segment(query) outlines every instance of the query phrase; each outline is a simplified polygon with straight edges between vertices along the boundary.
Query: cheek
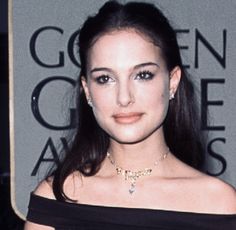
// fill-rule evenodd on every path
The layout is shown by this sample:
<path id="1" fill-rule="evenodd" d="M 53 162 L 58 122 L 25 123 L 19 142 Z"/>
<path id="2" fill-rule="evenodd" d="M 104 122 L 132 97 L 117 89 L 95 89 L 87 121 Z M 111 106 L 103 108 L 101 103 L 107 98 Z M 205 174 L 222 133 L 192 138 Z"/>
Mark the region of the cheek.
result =
<path id="1" fill-rule="evenodd" d="M 92 89 L 90 94 L 93 104 L 93 109 L 95 116 L 95 117 L 102 116 L 104 115 L 102 114 L 109 114 L 110 112 L 112 103 L 114 103 L 114 99 L 111 93 L 110 93 L 105 90 L 94 90 Z"/>
<path id="2" fill-rule="evenodd" d="M 153 86 L 148 88 L 148 90 L 144 91 L 145 90 L 140 91 L 140 97 L 142 97 L 142 102 L 144 105 L 147 104 L 151 107 L 156 108 L 160 108 L 161 105 L 167 105 L 168 107 L 169 97 L 169 90 L 168 83 L 162 83 L 164 84 L 159 84 L 153 85 Z"/>
<path id="3" fill-rule="evenodd" d="M 168 99 L 167 94 L 163 93 L 164 94 L 152 95 L 154 96 L 150 99 L 151 101 L 151 103 L 149 103 L 149 107 L 150 111 L 154 111 L 152 112 L 157 115 L 159 114 L 160 116 L 165 115 L 168 109 L 169 105 L 169 97 Z"/>
<path id="4" fill-rule="evenodd" d="M 106 105 L 107 101 L 107 99 L 105 95 L 101 94 L 102 95 L 97 94 L 93 94 L 92 93 L 91 98 L 93 102 L 93 105 L 97 108 L 101 107 L 102 106 Z"/>

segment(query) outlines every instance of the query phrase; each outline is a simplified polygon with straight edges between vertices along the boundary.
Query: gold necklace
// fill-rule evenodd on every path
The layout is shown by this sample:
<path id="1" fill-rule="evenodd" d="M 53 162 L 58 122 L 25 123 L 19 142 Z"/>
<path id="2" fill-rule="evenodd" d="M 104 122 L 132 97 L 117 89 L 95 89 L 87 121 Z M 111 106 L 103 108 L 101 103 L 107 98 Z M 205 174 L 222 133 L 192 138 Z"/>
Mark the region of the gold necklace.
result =
<path id="1" fill-rule="evenodd" d="M 116 164 L 115 160 L 113 160 L 110 153 L 108 152 L 107 151 L 107 156 L 111 164 L 115 167 L 117 175 L 121 175 L 124 176 L 125 180 L 129 180 L 131 183 L 129 190 L 129 194 L 131 195 L 135 192 L 136 186 L 136 180 L 143 176 L 150 176 L 153 170 L 152 168 L 146 168 L 143 170 L 133 171 L 126 169 L 124 169 Z M 167 156 L 169 152 L 169 147 L 168 149 L 159 159 L 154 162 L 154 166 L 157 166 L 159 162 L 164 160 Z"/>

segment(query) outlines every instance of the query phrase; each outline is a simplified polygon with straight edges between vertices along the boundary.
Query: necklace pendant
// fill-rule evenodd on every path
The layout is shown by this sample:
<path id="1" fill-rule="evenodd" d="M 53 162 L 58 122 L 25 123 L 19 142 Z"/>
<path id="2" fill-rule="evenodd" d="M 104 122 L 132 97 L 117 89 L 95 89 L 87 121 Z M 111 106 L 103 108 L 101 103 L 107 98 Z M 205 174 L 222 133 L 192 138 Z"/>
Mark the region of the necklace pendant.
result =
<path id="1" fill-rule="evenodd" d="M 123 176 L 125 180 L 130 182 L 129 194 L 131 195 L 135 192 L 136 188 L 136 182 L 140 177 L 149 176 L 150 176 L 153 170 L 152 168 L 145 168 L 144 170 L 132 171 L 127 169 L 123 169 L 122 167 L 117 166 L 115 160 L 113 160 L 110 154 L 110 153 L 107 152 L 107 156 L 110 161 L 111 164 L 115 167 L 117 175 L 119 175 Z M 157 166 L 159 162 L 163 161 L 167 156 L 169 152 L 169 149 L 166 150 L 168 151 L 164 154 L 163 154 L 161 158 L 154 162 L 154 166 Z"/>
<path id="2" fill-rule="evenodd" d="M 129 190 L 129 194 L 132 195 L 135 191 L 135 183 L 131 183 L 131 186 Z"/>

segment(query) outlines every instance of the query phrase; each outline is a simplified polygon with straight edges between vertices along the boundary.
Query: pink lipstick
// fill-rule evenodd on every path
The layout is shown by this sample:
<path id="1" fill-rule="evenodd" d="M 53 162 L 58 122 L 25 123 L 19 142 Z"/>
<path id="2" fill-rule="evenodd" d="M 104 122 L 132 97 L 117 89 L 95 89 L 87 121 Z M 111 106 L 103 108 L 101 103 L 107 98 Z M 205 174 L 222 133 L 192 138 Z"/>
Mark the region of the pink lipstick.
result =
<path id="1" fill-rule="evenodd" d="M 143 114 L 143 113 L 132 112 L 130 113 L 122 113 L 114 114 L 113 117 L 117 123 L 124 124 L 129 124 L 134 123 L 141 119 L 141 118 Z"/>

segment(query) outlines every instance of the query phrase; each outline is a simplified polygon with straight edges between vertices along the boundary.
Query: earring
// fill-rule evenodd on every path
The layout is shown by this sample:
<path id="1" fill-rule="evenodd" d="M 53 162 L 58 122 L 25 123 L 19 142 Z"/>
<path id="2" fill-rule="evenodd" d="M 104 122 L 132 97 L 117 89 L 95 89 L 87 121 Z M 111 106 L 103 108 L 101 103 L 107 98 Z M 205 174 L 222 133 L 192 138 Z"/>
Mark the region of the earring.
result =
<path id="1" fill-rule="evenodd" d="M 88 97 L 87 102 L 90 107 L 94 107 L 93 106 L 91 98 L 89 98 Z"/>
<path id="2" fill-rule="evenodd" d="M 169 99 L 170 100 L 174 99 L 175 97 L 174 93 L 171 93 Z"/>

